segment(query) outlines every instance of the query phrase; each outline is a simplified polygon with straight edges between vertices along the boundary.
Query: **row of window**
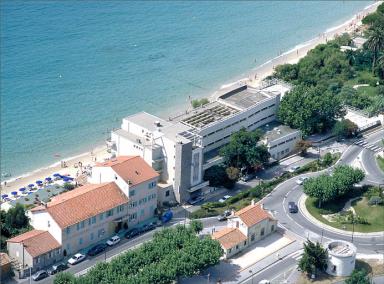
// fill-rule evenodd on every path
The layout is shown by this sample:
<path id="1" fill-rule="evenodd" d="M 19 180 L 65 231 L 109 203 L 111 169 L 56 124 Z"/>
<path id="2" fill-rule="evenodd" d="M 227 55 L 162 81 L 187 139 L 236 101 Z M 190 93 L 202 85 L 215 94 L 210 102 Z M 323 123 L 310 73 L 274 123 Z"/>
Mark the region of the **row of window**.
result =
<path id="1" fill-rule="evenodd" d="M 134 201 L 129 204 L 129 208 L 133 208 L 139 205 L 144 204 L 148 201 L 149 202 L 151 200 L 156 198 L 157 197 L 156 193 L 155 193 L 148 195 L 149 196 L 143 198 L 138 201 Z"/>
<path id="2" fill-rule="evenodd" d="M 97 223 L 97 216 L 94 216 L 86 220 L 84 220 L 76 224 L 76 230 L 78 231 L 85 228 L 85 226 L 87 223 L 89 227 L 90 226 Z M 107 218 L 113 216 L 114 212 L 114 208 L 112 209 L 107 211 L 99 214 L 99 221 L 101 221 L 105 218 Z M 124 211 L 124 205 L 119 205 L 121 206 L 116 207 L 116 213 L 120 213 L 120 212 Z M 66 228 L 66 233 L 67 235 L 71 233 L 71 226 L 70 226 Z"/>
<path id="3" fill-rule="evenodd" d="M 61 254 L 61 250 L 60 248 L 49 252 L 44 255 L 39 256 L 35 259 L 35 263 L 37 264 L 43 262 L 43 258 L 45 257 L 49 259 Z"/>

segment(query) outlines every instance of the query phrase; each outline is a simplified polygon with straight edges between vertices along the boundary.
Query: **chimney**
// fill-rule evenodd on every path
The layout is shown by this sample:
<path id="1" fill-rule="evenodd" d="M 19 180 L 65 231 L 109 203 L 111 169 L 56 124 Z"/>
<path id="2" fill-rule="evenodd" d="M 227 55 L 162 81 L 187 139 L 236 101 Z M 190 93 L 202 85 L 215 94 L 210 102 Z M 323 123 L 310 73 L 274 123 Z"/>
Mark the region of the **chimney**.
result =
<path id="1" fill-rule="evenodd" d="M 231 216 L 235 216 L 235 210 L 233 208 L 231 211 Z"/>
<path id="2" fill-rule="evenodd" d="M 264 209 L 264 204 L 262 202 L 260 205 L 261 209 Z"/>
<path id="3" fill-rule="evenodd" d="M 253 198 L 251 201 L 251 205 L 254 206 L 255 204 L 255 200 Z"/>

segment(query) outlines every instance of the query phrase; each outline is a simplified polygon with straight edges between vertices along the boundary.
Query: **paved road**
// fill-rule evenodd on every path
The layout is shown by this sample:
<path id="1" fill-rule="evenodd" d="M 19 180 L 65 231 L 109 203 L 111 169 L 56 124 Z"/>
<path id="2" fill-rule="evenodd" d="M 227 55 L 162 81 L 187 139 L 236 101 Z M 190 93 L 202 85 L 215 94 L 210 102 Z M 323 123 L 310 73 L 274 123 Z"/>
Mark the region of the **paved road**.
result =
<path id="1" fill-rule="evenodd" d="M 271 210 L 274 215 L 279 221 L 280 224 L 290 231 L 296 234 L 297 238 L 302 239 L 309 238 L 314 240 L 325 241 L 332 239 L 343 239 L 348 241 L 352 241 L 352 234 L 345 235 L 324 229 L 316 224 L 314 224 L 305 218 L 301 212 L 294 214 L 288 213 L 287 204 L 290 201 L 294 201 L 297 203 L 302 194 L 302 186 L 296 185 L 296 177 L 279 185 L 270 196 L 265 199 L 264 204 L 267 209 Z M 364 167 L 367 172 L 366 182 L 378 184 L 382 183 L 382 173 L 378 174 L 378 169 L 375 160 L 370 160 L 368 155 L 372 152 L 356 145 L 352 145 L 343 153 L 340 164 L 351 164 L 361 153 L 363 161 L 366 163 Z M 353 240 L 359 251 L 366 253 L 375 253 L 384 251 L 384 236 L 372 237 L 364 237 L 355 235 Z M 384 134 L 383 130 L 378 132 L 367 137 L 366 140 L 371 143 L 379 143 Z M 304 176 L 314 176 L 319 175 L 319 173 L 311 173 Z"/>

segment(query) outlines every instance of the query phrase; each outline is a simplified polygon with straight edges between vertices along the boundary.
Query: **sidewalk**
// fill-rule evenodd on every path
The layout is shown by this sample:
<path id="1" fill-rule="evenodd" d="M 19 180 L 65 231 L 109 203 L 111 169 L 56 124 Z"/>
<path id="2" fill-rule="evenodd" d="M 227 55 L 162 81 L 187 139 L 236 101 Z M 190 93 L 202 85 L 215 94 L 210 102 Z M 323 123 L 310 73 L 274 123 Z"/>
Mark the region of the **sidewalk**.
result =
<path id="1" fill-rule="evenodd" d="M 352 235 L 350 231 L 346 231 L 339 229 L 333 227 L 321 222 L 312 216 L 308 211 L 305 205 L 305 202 L 307 198 L 307 195 L 303 194 L 300 198 L 298 202 L 298 205 L 299 209 L 302 214 L 306 219 L 320 228 L 322 228 L 325 230 L 339 234 L 347 236 L 348 236 Z M 363 233 L 358 232 L 354 232 L 355 237 L 356 236 L 363 237 L 379 237 L 383 236 L 384 232 Z"/>

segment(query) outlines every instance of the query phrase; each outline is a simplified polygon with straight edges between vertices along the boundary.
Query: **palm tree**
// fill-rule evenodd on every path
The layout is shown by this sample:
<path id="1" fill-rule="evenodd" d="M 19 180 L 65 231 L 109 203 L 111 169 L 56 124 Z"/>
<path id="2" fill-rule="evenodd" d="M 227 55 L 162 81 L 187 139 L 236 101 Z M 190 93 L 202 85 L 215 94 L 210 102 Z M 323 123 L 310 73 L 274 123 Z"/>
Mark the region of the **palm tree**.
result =
<path id="1" fill-rule="evenodd" d="M 376 63 L 379 52 L 384 49 L 384 30 L 383 28 L 379 26 L 374 26 L 376 27 L 372 27 L 369 31 L 369 37 L 365 44 L 366 44 L 367 49 L 368 49 L 373 52 L 372 73 L 374 73 Z"/>
<path id="2" fill-rule="evenodd" d="M 384 54 L 383 54 L 378 58 L 377 63 L 379 71 L 379 77 L 382 79 L 384 79 Z"/>

